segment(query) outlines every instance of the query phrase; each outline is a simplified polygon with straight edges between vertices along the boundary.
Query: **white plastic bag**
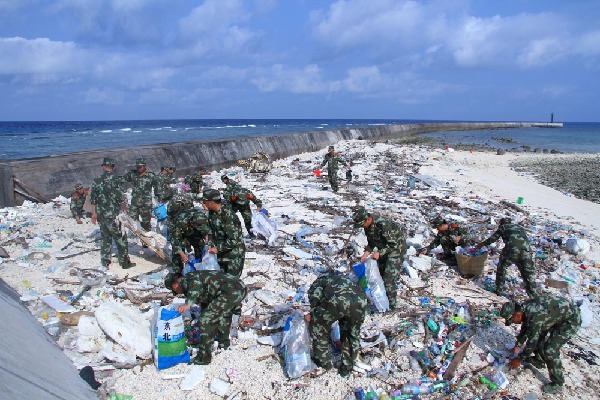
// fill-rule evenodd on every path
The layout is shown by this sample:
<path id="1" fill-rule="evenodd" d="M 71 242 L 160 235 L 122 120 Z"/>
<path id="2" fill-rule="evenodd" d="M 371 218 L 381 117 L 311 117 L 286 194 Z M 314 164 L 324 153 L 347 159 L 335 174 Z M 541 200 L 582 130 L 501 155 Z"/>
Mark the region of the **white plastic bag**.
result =
<path id="1" fill-rule="evenodd" d="M 296 379 L 313 370 L 313 364 L 311 358 L 310 338 L 307 324 L 304 320 L 304 315 L 300 312 L 294 312 L 288 319 L 285 325 L 283 338 L 281 344 L 284 354 L 287 375 L 291 379 Z"/>
<path id="2" fill-rule="evenodd" d="M 389 300 L 386 293 L 384 284 L 380 274 L 376 259 L 368 258 L 365 263 L 366 276 L 370 294 L 370 299 L 379 312 L 384 312 L 389 310 Z"/>
<path id="3" fill-rule="evenodd" d="M 195 264 L 194 267 L 198 270 L 213 270 L 217 271 L 220 270 L 220 267 L 217 260 L 217 255 L 209 252 L 208 248 L 204 253 L 202 260 L 200 264 Z"/>
<path id="4" fill-rule="evenodd" d="M 276 223 L 260 212 L 253 212 L 251 221 L 252 227 L 251 229 L 254 234 L 263 236 L 267 241 L 269 246 L 272 246 L 277 238 L 278 234 L 277 227 Z"/>

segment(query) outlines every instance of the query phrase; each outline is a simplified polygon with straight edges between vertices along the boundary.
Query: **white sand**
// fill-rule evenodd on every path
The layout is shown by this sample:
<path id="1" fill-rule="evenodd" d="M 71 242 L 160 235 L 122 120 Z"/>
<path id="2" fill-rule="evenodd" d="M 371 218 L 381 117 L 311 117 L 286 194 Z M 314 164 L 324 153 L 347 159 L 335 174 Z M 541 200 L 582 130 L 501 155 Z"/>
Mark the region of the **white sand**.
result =
<path id="1" fill-rule="evenodd" d="M 274 247 L 268 249 L 259 240 L 250 248 L 242 277 L 246 285 L 261 281 L 283 303 L 287 292 L 302 284 L 309 284 L 318 276 L 313 270 L 300 268 L 292 261 L 286 261 L 280 249 L 285 245 L 300 246 L 292 238 L 306 220 L 315 226 L 334 230 L 304 238 L 313 242 L 326 242 L 336 250 L 343 246 L 349 230 L 336 227 L 341 217 L 350 217 L 350 207 L 358 203 L 393 216 L 418 232 L 430 235 L 427 223 L 432 213 L 440 211 L 460 217 L 461 213 L 477 215 L 479 219 L 509 214 L 522 221 L 525 216 L 503 207 L 499 202 L 504 199 L 514 204 L 518 196 L 525 198 L 523 208 L 529 212 L 529 223 L 538 233 L 557 219 L 568 228 L 553 232 L 564 237 L 588 229 L 592 252 L 580 257 L 562 253 L 560 263 L 550 257 L 548 262 L 579 283 L 570 286 L 570 294 L 576 297 L 590 293 L 595 321 L 588 328 L 582 328 L 574 342 L 599 354 L 600 334 L 598 326 L 598 294 L 587 287 L 598 274 L 599 250 L 600 205 L 575 199 L 538 184 L 512 171 L 507 163 L 517 155 L 498 156 L 488 153 L 450 152 L 416 146 L 400 146 L 352 141 L 337 143 L 336 148 L 352 159 L 356 185 L 343 186 L 339 196 L 321 188 L 328 187 L 326 177 L 314 178 L 312 171 L 320 162 L 325 152 L 307 153 L 275 162 L 274 169 L 267 176 L 238 173 L 236 180 L 253 190 L 283 227 L 280 238 Z M 108 372 L 100 378 L 120 393 L 133 395 L 135 399 L 219 399 L 207 389 L 214 376 L 227 380 L 226 368 L 235 368 L 239 376 L 232 379 L 233 388 L 246 394 L 246 399 L 347 399 L 355 387 L 372 385 L 391 391 L 407 380 L 419 376 L 408 367 L 408 358 L 402 355 L 423 339 L 423 330 L 414 335 L 400 338 L 406 343 L 397 353 L 388 349 L 382 354 L 365 354 L 365 360 L 376 366 L 389 362 L 400 369 L 386 380 L 388 384 L 377 378 L 355 375 L 343 380 L 334 370 L 316 378 L 303 377 L 294 381 L 288 381 L 272 347 L 257 344 L 255 340 L 240 341 L 233 338 L 231 350 L 214 355 L 212 364 L 204 368 L 207 376 L 191 393 L 178 390 L 181 379 L 164 380 L 165 375 L 186 374 L 191 366 L 182 365 L 160 372 L 152 365 Z M 81 288 L 76 276 L 69 275 L 69 269 L 50 275 L 75 284 L 54 283 L 45 272 L 51 265 L 73 263 L 72 267 L 93 267 L 99 265 L 99 252 L 91 252 L 59 262 L 51 254 L 63 247 L 92 248 L 98 244 L 86 236 L 96 229 L 90 224 L 78 225 L 70 218 L 67 205 L 58 210 L 48 206 L 33 208 L 17 208 L 19 216 L 8 221 L 17 225 L 27 221 L 34 222 L 14 234 L 0 233 L 0 244 L 12 255 L 0 265 L 0 277 L 22 294 L 29 286 L 41 293 L 67 288 L 76 294 Z M 427 274 L 429 281 L 410 281 L 403 275 L 400 287 L 400 311 L 420 310 L 417 296 L 453 297 L 458 301 L 470 301 L 473 309 L 495 310 L 505 300 L 482 289 L 479 281 L 461 279 L 454 270 L 438 265 Z M 484 364 L 481 359 L 492 349 L 502 349 L 514 339 L 515 328 L 495 323 L 475 329 L 475 339 L 457 373 L 464 374 Z M 568 357 L 566 348 L 561 352 L 567 380 L 562 398 L 595 399 L 600 388 L 598 379 L 600 368 Z M 548 371 L 537 373 L 522 369 L 508 374 L 509 381 L 508 394 L 522 398 L 529 392 L 544 398 L 540 389 Z M 121 277 L 128 273 L 130 277 L 159 268 L 164 264 L 147 249 L 143 250 L 133 239 L 130 246 L 133 261 L 139 265 L 125 272 L 115 265 L 111 271 Z M 83 298 L 86 309 L 91 310 L 114 295 L 117 289 L 108 285 L 91 291 Z M 412 194 L 405 193 L 407 175 L 416 172 L 412 163 L 423 165 L 418 172 L 429 182 L 442 181 L 442 187 L 428 187 L 420 183 Z M 94 353 L 80 354 L 64 337 L 59 342 L 65 346 L 65 352 L 79 365 L 104 363 Z M 271 313 L 251 292 L 244 303 L 244 313 L 254 311 L 259 318 L 266 319 Z M 366 317 L 365 326 L 375 322 L 382 327 L 392 328 L 401 320 L 395 315 L 375 315 Z M 480 385 L 471 380 L 457 398 L 471 398 L 488 392 Z M 456 202 L 461 207 L 452 209 L 428 205 L 434 198 Z M 283 225 L 282 213 L 289 216 L 296 225 Z M 26 237 L 31 249 L 26 250 L 16 237 Z M 35 249 L 44 237 L 52 247 Z M 214 171 L 212 177 L 218 188 L 221 171 Z M 278 326 L 282 318 L 272 318 L 268 324 Z M 545 271 L 537 279 L 542 282 L 547 275 Z M 3 222 L 7 219 L 6 210 L 0 216 Z M 41 309 L 33 309 L 35 315 L 40 315 Z M 489 257 L 490 268 L 495 257 Z M 134 285 L 130 281 L 119 286 Z M 514 269 L 511 276 L 519 277 Z M 291 164 L 298 157 L 299 163 Z"/>

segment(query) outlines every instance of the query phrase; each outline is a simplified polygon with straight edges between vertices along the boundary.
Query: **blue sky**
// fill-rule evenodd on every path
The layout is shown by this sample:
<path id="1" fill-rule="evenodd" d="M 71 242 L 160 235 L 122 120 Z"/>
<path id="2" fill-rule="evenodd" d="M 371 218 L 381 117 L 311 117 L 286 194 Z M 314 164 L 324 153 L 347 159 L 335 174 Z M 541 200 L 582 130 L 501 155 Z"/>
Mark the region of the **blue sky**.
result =
<path id="1" fill-rule="evenodd" d="M 85 120 L 199 118 L 365 118 L 545 121 L 553 111 L 558 121 L 600 121 L 600 1 L 556 0 L 447 0 L 427 1 L 377 0 L 312 1 L 306 0 L 0 0 L 0 120 Z"/>

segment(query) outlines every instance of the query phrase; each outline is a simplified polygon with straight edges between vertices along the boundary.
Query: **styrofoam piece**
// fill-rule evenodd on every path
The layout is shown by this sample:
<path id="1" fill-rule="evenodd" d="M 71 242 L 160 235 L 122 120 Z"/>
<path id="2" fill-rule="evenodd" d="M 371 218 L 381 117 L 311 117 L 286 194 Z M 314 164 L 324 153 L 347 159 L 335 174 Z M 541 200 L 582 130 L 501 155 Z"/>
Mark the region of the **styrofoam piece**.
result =
<path id="1" fill-rule="evenodd" d="M 285 247 L 282 249 L 284 253 L 288 254 L 300 259 L 312 259 L 313 255 L 304 251 L 301 250 L 294 247 L 288 246 L 289 247 Z"/>
<path id="2" fill-rule="evenodd" d="M 102 329 L 109 337 L 122 346 L 128 351 L 145 360 L 151 356 L 152 346 L 149 322 L 140 313 L 133 309 L 116 302 L 108 302 L 102 304 L 96 309 L 95 314 L 98 323 Z"/>
<path id="3" fill-rule="evenodd" d="M 55 295 L 46 295 L 41 298 L 45 303 L 56 311 L 62 313 L 69 313 L 77 311 L 74 307 L 59 298 Z"/>
<path id="4" fill-rule="evenodd" d="M 271 306 L 277 303 L 277 300 L 273 293 L 269 291 L 263 290 L 258 290 L 254 292 L 255 299 L 256 298 L 266 304 Z"/>
<path id="5" fill-rule="evenodd" d="M 192 390 L 199 384 L 200 384 L 205 377 L 206 373 L 203 367 L 198 365 L 193 365 L 190 371 L 181 383 L 180 385 L 180 389 L 185 391 Z"/>
<path id="6" fill-rule="evenodd" d="M 231 385 L 227 382 L 226 382 L 219 378 L 215 377 L 210 383 L 209 388 L 210 391 L 215 394 L 222 397 L 225 397 L 229 388 Z"/>
<path id="7" fill-rule="evenodd" d="M 282 338 L 280 334 L 276 334 L 274 335 L 258 337 L 257 342 L 260 344 L 272 346 L 277 346 L 281 344 L 281 340 Z"/>

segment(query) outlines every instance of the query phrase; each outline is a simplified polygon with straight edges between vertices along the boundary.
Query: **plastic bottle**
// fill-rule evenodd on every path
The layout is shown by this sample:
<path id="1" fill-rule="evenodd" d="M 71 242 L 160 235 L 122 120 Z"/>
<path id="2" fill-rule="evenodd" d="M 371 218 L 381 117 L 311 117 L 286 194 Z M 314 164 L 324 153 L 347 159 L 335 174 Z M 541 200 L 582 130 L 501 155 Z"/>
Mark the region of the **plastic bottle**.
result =
<path id="1" fill-rule="evenodd" d="M 431 386 L 420 385 L 414 384 L 404 384 L 401 388 L 401 392 L 407 394 L 417 394 L 415 395 L 424 394 L 428 394 L 432 393 L 432 389 Z"/>
<path id="2" fill-rule="evenodd" d="M 364 389 L 361 387 L 354 389 L 354 393 L 356 400 L 365 400 L 366 396 Z"/>
<path id="3" fill-rule="evenodd" d="M 497 389 L 497 385 L 490 380 L 490 379 L 485 376 L 481 376 L 479 380 L 480 383 L 486 385 L 489 390 L 495 390 Z"/>
<path id="4" fill-rule="evenodd" d="M 437 323 L 431 318 L 429 318 L 427 322 L 427 325 L 433 333 L 437 334 L 439 331 L 439 327 Z"/>
<path id="5" fill-rule="evenodd" d="M 444 380 L 440 380 L 433 383 L 432 388 L 432 392 L 441 391 L 448 387 L 448 382 Z"/>

